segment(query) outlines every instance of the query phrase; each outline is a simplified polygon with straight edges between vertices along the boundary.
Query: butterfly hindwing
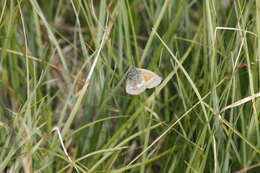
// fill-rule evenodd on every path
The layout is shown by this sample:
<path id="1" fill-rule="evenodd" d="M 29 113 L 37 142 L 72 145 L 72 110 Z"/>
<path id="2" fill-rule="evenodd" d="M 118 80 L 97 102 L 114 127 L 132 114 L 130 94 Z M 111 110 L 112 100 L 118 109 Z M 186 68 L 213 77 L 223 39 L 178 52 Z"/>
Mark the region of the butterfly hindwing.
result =
<path id="1" fill-rule="evenodd" d="M 128 77 L 126 83 L 126 91 L 128 94 L 135 95 L 140 94 L 141 92 L 145 91 L 146 88 L 145 83 L 144 77 L 142 75 L 139 71 L 135 71 L 136 69 L 133 70 L 132 69 L 128 75 Z"/>

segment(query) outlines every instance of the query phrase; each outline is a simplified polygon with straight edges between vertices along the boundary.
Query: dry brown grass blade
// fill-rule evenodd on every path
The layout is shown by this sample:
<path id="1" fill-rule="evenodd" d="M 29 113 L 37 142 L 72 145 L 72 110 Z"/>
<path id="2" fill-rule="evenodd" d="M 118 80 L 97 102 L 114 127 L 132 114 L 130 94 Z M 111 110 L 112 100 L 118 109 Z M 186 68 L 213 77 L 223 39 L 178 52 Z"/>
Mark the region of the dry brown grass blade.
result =
<path id="1" fill-rule="evenodd" d="M 259 92 L 255 94 L 244 98 L 229 105 L 223 108 L 220 112 L 221 113 L 227 110 L 228 109 L 232 109 L 230 108 L 236 107 L 252 100 L 260 96 L 260 92 Z"/>
<path id="2" fill-rule="evenodd" d="M 78 79 L 77 76 L 70 74 L 66 73 L 65 70 L 57 66 L 58 65 L 51 64 L 46 61 L 40 59 L 36 57 L 28 55 L 27 57 L 31 60 L 36 62 L 43 63 L 50 66 L 52 68 L 60 72 L 61 73 L 65 73 L 67 74 L 75 80 L 78 80 L 76 81 L 84 84 L 87 81 L 83 79 Z M 24 57 L 25 55 L 24 53 L 9 49 L 5 49 L 6 52 L 10 53 Z M 0 50 L 3 50 L 1 47 Z"/>
<path id="3" fill-rule="evenodd" d="M 242 169 L 235 172 L 233 173 L 241 173 L 245 172 L 249 170 L 260 166 L 260 163 L 259 163 L 252 165 L 248 167 L 246 167 Z"/>

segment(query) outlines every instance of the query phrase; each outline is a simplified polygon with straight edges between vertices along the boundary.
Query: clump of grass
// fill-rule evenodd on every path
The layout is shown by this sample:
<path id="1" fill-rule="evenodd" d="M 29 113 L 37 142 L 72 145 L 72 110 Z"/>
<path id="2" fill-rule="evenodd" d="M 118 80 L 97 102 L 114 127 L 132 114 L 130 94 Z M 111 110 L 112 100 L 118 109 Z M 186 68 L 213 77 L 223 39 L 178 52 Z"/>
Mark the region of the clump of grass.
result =
<path id="1" fill-rule="evenodd" d="M 160 1 L 156 0 L 144 1 L 82 1 L 57 1 L 47 0 L 43 2 L 34 0 L 26 1 L 3 0 L 0 4 L 0 145 L 0 172 L 138 172 L 142 173 L 149 172 L 259 172 L 260 151 L 259 110 L 259 57 L 260 53 L 259 42 L 260 25 L 259 2 L 242 0 L 238 1 L 223 0 L 219 1 Z M 127 95 L 125 91 L 126 71 L 132 66 L 147 68 L 163 76 L 163 81 L 156 89 L 152 89 L 136 96 Z"/>

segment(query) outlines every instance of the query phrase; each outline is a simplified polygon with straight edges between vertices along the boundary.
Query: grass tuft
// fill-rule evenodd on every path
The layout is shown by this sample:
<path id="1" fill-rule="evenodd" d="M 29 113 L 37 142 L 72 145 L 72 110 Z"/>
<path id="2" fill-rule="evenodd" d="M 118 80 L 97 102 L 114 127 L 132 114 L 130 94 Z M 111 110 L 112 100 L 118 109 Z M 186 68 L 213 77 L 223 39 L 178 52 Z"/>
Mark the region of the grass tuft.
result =
<path id="1" fill-rule="evenodd" d="M 260 172 L 260 100 L 260 58 L 260 1 L 235 0 L 203 1 L 199 0 L 165 1 L 151 0 L 147 1 L 85 0 L 56 1 L 50 0 L 39 1 L 33 0 L 1 0 L 0 5 L 0 149 L 0 172 L 23 172 L 27 173 L 38 172 L 110 172 L 114 173 L 125 172 L 135 173 L 208 172 L 253 172 Z M 128 95 L 125 90 L 128 69 L 134 66 L 152 70 L 164 79 L 155 89 L 148 89 L 139 95 Z"/>

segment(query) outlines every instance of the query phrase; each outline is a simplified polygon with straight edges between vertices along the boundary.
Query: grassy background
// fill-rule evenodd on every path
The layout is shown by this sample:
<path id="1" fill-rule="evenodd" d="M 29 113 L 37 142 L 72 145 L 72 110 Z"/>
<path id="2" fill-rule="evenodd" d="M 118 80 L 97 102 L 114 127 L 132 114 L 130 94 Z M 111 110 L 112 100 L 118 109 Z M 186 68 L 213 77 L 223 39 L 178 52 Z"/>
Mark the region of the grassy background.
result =
<path id="1" fill-rule="evenodd" d="M 0 172 L 127 172 L 131 173 L 210 172 L 220 173 L 233 172 L 260 172 L 260 145 L 259 116 L 260 62 L 260 1 L 256 0 L 163 0 L 104 0 L 100 1 L 92 0 L 1 0 L 0 5 L 0 142 Z M 132 66 L 142 67 L 154 71 L 164 78 L 161 85 L 136 96 L 127 95 L 124 88 L 127 70 Z M 70 157 L 67 157 L 54 127 L 60 129 L 62 139 Z"/>

